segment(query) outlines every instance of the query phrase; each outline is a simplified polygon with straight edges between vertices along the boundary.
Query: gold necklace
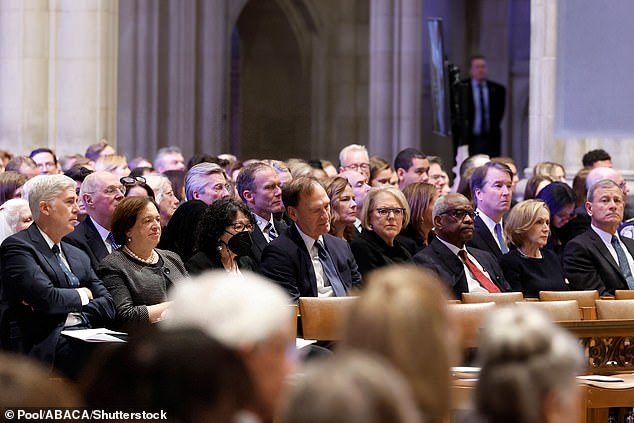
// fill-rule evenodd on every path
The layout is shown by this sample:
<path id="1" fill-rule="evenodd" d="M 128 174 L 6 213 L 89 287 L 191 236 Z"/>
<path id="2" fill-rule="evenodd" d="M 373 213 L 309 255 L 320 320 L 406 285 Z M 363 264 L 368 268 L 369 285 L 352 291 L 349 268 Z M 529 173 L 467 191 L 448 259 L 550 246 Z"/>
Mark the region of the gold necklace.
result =
<path id="1" fill-rule="evenodd" d="M 128 255 L 137 260 L 141 262 L 149 265 L 154 264 L 158 262 L 158 255 L 154 249 L 152 249 L 152 253 L 149 259 L 144 259 L 135 254 L 127 245 L 124 245 L 123 249 Z"/>

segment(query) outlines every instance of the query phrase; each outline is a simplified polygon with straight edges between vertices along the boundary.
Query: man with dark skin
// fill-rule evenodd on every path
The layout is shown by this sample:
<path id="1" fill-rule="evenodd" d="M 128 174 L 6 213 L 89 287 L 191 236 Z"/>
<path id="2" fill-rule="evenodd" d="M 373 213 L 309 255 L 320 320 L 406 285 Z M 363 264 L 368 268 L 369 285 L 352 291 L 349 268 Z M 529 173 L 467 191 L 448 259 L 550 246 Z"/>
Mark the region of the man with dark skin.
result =
<path id="1" fill-rule="evenodd" d="M 438 199 L 434 205 L 432 213 L 436 237 L 432 242 L 429 247 L 416 254 L 413 259 L 416 264 L 435 270 L 454 292 L 458 299 L 463 292 L 501 292 L 510 291 L 510 286 L 504 278 L 503 273 L 495 257 L 490 253 L 470 247 L 466 247 L 466 243 L 472 239 L 474 232 L 474 210 L 470 201 L 463 194 L 451 193 Z"/>

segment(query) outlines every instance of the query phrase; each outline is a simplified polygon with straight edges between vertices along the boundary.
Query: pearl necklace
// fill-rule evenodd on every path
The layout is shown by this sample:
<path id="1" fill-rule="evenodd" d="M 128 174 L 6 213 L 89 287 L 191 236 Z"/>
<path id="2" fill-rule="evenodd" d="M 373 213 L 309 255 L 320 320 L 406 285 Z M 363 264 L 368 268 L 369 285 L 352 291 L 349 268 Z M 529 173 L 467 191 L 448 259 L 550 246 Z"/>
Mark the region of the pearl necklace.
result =
<path id="1" fill-rule="evenodd" d="M 536 258 L 541 259 L 542 257 L 541 251 L 538 250 L 537 254 L 539 255 L 535 256 L 530 256 L 524 252 L 521 248 L 517 248 L 518 252 L 523 256 L 531 258 Z"/>
<path id="2" fill-rule="evenodd" d="M 153 248 L 152 253 L 149 259 L 144 259 L 140 257 L 130 250 L 128 246 L 124 245 L 123 249 L 128 255 L 137 260 L 141 262 L 149 265 L 154 264 L 158 262 L 158 255 L 154 249 Z"/>

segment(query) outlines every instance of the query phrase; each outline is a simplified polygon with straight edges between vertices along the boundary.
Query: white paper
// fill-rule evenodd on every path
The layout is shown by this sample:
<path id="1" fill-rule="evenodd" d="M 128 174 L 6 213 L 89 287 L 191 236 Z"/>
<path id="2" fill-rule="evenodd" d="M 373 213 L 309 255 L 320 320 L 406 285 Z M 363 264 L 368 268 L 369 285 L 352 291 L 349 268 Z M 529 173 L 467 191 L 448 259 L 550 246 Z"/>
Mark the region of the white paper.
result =
<path id="1" fill-rule="evenodd" d="M 61 334 L 88 342 L 121 342 L 125 343 L 126 341 L 111 335 L 127 335 L 126 333 L 114 331 L 106 328 L 94 328 L 92 329 L 64 330 L 61 333 Z"/>
<path id="2" fill-rule="evenodd" d="M 624 379 L 616 377 L 609 376 L 595 375 L 588 375 L 584 376 L 577 376 L 578 379 L 593 381 L 602 382 L 624 382 Z"/>

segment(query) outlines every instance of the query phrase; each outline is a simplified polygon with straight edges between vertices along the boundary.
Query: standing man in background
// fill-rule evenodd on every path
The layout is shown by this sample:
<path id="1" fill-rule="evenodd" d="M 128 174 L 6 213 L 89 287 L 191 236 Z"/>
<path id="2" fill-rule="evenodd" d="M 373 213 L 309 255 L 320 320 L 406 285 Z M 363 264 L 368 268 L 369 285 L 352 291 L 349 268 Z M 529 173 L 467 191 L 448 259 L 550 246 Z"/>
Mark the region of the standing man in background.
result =
<path id="1" fill-rule="evenodd" d="M 492 157 L 501 156 L 501 122 L 504 116 L 506 91 L 504 86 L 487 79 L 488 75 L 486 58 L 481 55 L 475 55 L 470 59 L 469 79 L 463 81 L 461 89 L 463 112 L 463 143 L 468 144 L 470 157 L 476 154 L 486 154 Z"/>

